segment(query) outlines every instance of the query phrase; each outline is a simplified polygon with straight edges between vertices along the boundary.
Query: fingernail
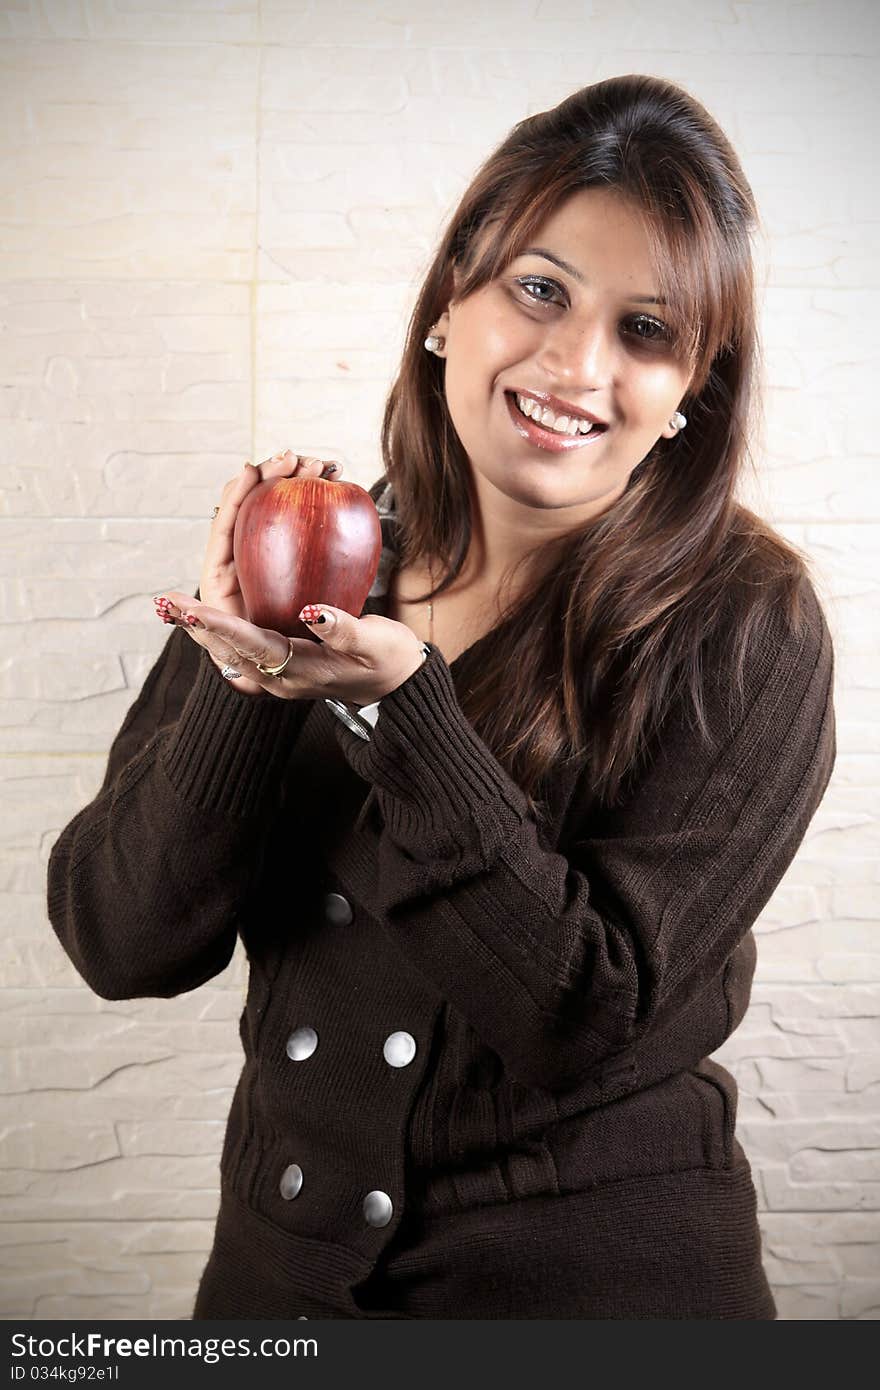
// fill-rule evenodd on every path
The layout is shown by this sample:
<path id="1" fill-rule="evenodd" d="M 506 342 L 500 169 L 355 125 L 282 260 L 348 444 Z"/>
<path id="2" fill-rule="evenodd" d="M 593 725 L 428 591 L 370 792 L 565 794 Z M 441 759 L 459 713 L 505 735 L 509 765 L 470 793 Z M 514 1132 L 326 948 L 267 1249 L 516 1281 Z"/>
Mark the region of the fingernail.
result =
<path id="1" fill-rule="evenodd" d="M 308 604 L 304 606 L 299 615 L 299 619 L 306 624 L 327 624 L 332 622 L 332 616 L 323 612 L 317 605 L 312 604 Z"/>
<path id="2" fill-rule="evenodd" d="M 186 623 L 191 626 L 199 628 L 204 628 L 204 625 L 196 615 L 189 613 L 187 613 L 182 615 Z"/>
<path id="3" fill-rule="evenodd" d="M 335 463 L 330 463 L 325 466 L 323 472 L 333 472 L 338 471 L 339 464 Z"/>

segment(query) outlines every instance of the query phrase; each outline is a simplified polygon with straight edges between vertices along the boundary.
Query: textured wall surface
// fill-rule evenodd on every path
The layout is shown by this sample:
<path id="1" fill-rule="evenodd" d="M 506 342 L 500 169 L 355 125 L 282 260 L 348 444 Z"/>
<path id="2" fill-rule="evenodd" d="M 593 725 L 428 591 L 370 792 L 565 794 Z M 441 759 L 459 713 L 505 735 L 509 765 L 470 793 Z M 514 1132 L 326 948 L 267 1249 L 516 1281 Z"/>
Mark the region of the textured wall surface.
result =
<path id="1" fill-rule="evenodd" d="M 58 947 L 44 911 L 47 855 L 62 826 L 98 791 L 109 745 L 169 631 L 155 620 L 150 596 L 168 587 L 195 591 L 213 503 L 245 458 L 262 459 L 281 446 L 343 460 L 349 477 L 367 486 L 379 476 L 378 426 L 415 290 L 443 222 L 476 166 L 514 122 L 607 75 L 642 71 L 678 81 L 706 105 L 736 145 L 765 224 L 759 254 L 766 367 L 766 425 L 750 502 L 812 555 L 836 644 L 839 757 L 833 782 L 800 852 L 758 925 L 759 966 L 750 1014 L 718 1055 L 741 1084 L 738 1135 L 753 1163 L 768 1270 L 783 1319 L 871 1319 L 880 1316 L 880 959 L 877 930 L 878 651 L 871 644 L 880 512 L 869 396 L 880 297 L 876 176 L 878 9 L 873 0 L 595 0 L 174 0 L 0 0 L 2 551 L 2 995 L 3 1062 L 0 1137 L 0 1280 L 5 1318 L 187 1317 L 213 1231 L 222 1129 L 240 1063 L 241 958 L 211 984 L 173 1001 L 102 1002 L 87 990 Z"/>

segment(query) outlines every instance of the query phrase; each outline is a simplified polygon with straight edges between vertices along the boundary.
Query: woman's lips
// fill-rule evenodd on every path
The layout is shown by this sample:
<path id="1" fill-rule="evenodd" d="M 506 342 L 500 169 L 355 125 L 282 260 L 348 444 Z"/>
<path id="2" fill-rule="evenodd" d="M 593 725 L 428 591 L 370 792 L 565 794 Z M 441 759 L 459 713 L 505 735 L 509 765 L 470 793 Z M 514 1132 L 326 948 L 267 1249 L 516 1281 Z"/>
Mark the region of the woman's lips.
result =
<path id="1" fill-rule="evenodd" d="M 534 446 L 552 452 L 562 452 L 584 448 L 594 443 L 597 438 L 607 432 L 607 428 L 594 427 L 589 434 L 570 436 L 561 434 L 541 426 L 523 415 L 518 408 L 513 394 L 504 392 L 508 412 L 514 426 L 519 434 Z"/>

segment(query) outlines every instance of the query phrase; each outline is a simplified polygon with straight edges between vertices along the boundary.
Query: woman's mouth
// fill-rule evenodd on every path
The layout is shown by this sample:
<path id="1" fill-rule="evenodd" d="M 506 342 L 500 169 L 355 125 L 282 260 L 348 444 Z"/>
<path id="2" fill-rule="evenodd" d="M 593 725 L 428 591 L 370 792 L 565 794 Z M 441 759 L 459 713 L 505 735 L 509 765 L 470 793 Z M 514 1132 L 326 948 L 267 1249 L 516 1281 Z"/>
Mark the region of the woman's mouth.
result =
<path id="1" fill-rule="evenodd" d="M 512 423 L 519 434 L 535 446 L 550 451 L 561 452 L 586 447 L 607 431 L 608 427 L 593 424 L 587 433 L 578 432 L 572 433 L 573 421 L 563 416 L 557 423 L 556 428 L 538 423 L 536 419 L 530 418 L 521 411 L 515 392 L 504 392 L 505 398 Z M 562 429 L 557 428 L 562 424 Z"/>

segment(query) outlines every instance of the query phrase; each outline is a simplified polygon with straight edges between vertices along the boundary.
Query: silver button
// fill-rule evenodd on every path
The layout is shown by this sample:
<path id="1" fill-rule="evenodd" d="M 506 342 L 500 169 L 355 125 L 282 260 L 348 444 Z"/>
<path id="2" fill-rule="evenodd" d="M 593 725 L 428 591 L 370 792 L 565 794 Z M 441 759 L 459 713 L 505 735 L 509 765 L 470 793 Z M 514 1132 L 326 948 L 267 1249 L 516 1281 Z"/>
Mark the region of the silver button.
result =
<path id="1" fill-rule="evenodd" d="M 287 1040 L 286 1051 L 289 1058 L 297 1061 L 310 1057 L 317 1047 L 318 1036 L 315 1030 L 307 1025 L 295 1030 Z"/>
<path id="2" fill-rule="evenodd" d="M 353 911 L 349 902 L 343 895 L 335 892 L 325 894 L 324 903 L 324 911 L 325 919 L 329 924 L 343 926 L 349 924 L 353 919 Z"/>
<path id="3" fill-rule="evenodd" d="M 296 1320 L 308 1320 L 308 1319 L 307 1315 L 299 1315 Z"/>
<path id="4" fill-rule="evenodd" d="M 373 1190 L 364 1198 L 363 1207 L 365 1219 L 370 1226 L 377 1227 L 384 1227 L 391 1221 L 393 1213 L 393 1204 L 388 1194 L 380 1190 Z"/>
<path id="5" fill-rule="evenodd" d="M 286 1200 L 296 1198 L 302 1186 L 303 1176 L 301 1167 L 297 1164 L 291 1164 L 285 1169 L 280 1181 L 280 1189 L 282 1197 Z"/>
<path id="6" fill-rule="evenodd" d="M 416 1043 L 412 1035 L 405 1031 L 398 1031 L 391 1034 L 386 1038 L 383 1049 L 383 1054 L 387 1063 L 394 1067 L 404 1067 L 412 1061 L 416 1053 Z"/>

